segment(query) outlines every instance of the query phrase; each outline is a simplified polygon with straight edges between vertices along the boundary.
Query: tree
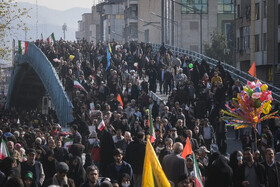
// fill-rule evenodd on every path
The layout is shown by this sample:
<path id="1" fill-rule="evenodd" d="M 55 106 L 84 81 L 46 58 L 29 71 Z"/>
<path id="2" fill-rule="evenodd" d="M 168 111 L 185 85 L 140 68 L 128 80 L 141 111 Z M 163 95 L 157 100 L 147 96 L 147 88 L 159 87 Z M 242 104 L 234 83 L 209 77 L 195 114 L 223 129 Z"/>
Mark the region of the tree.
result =
<path id="1" fill-rule="evenodd" d="M 225 35 L 224 34 L 217 31 L 214 31 L 211 35 L 211 43 L 205 43 L 204 46 L 205 51 L 205 55 L 214 59 L 225 62 L 229 64 L 232 64 L 233 62 L 234 48 L 233 44 L 234 41 L 230 39 L 228 40 L 227 40 Z"/>
<path id="2" fill-rule="evenodd" d="M 14 35 L 16 30 L 20 30 L 20 29 L 24 31 L 28 30 L 24 21 L 26 19 L 31 17 L 28 14 L 29 10 L 25 8 L 19 8 L 17 2 L 14 1 L 16 0 L 1 0 L 0 5 L 0 15 L 1 19 L 0 20 L 0 59 L 3 59 L 8 60 L 10 56 L 11 50 L 9 43 L 10 43 L 9 38 L 9 37 Z"/>

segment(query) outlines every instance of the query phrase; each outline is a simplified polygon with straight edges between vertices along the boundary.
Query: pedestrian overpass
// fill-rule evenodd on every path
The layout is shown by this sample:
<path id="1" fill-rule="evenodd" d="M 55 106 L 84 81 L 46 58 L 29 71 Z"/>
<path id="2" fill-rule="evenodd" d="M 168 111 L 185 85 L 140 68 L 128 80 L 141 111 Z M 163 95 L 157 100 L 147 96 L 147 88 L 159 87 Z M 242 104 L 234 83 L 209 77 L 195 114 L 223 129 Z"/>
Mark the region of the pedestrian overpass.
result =
<path id="1" fill-rule="evenodd" d="M 28 43 L 28 49 L 26 54 L 22 55 L 16 54 L 15 59 L 15 64 L 11 74 L 11 77 L 7 96 L 6 109 L 15 108 L 25 110 L 33 110 L 43 105 L 43 97 L 47 96 L 51 99 L 52 105 L 54 109 L 59 120 L 60 124 L 65 125 L 73 121 L 73 117 L 72 112 L 73 106 L 66 93 L 57 74 L 55 69 L 49 61 L 45 55 L 36 45 L 32 43 Z"/>

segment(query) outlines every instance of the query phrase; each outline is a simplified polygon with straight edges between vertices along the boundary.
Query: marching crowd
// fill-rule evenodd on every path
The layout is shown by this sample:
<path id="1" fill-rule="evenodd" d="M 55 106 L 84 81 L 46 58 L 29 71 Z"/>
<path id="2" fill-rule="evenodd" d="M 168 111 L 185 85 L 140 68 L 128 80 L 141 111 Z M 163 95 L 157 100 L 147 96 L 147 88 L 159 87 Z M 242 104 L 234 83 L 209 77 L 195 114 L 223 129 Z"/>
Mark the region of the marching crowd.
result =
<path id="1" fill-rule="evenodd" d="M 231 100 L 243 89 L 239 80 L 233 80 L 220 63 L 212 70 L 205 60 L 196 61 L 186 55 L 177 56 L 163 44 L 155 54 L 150 44 L 133 42 L 121 45 L 114 41 L 109 44 L 88 42 L 84 40 L 73 42 L 60 40 L 52 44 L 38 41 L 34 42 L 45 54 L 56 70 L 68 96 L 74 106 L 73 111 L 74 121 L 70 124 L 70 132 L 63 132 L 54 112 L 51 108 L 46 116 L 38 110 L 27 111 L 14 109 L 8 110 L 0 109 L 0 135 L 2 140 L 1 145 L 7 144 L 7 153 L 4 152 L 6 146 L 1 146 L 0 159 L 0 186 L 23 186 L 30 187 L 51 186 L 88 187 L 111 186 L 136 187 L 141 186 L 146 143 L 146 137 L 149 133 L 149 111 L 152 115 L 155 132 L 154 149 L 171 186 L 195 186 L 194 161 L 192 155 L 188 155 L 184 159 L 181 154 L 188 138 L 195 155 L 205 187 L 280 187 L 280 164 L 279 160 L 280 142 L 280 128 L 278 120 L 270 120 L 259 126 L 257 139 L 258 145 L 253 147 L 254 137 L 250 128 L 235 131 L 236 141 L 241 141 L 243 150 L 237 150 L 229 155 L 227 151 L 227 131 L 232 129 L 227 127 L 221 117 L 220 111 L 226 104 L 230 105 Z M 149 95 L 150 91 L 168 96 L 167 102 L 153 100 Z M 274 102 L 273 111 L 278 111 L 278 103 Z M 80 84 L 79 89 L 75 85 L 75 80 Z"/>

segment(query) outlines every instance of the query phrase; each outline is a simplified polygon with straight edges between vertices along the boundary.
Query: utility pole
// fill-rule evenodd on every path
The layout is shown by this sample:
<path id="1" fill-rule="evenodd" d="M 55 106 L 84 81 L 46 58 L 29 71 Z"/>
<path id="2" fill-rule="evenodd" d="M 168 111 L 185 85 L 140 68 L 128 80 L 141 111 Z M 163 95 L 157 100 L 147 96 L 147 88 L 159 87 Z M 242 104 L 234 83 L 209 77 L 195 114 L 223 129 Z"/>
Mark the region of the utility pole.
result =
<path id="1" fill-rule="evenodd" d="M 254 56 L 255 50 L 255 0 L 251 0 L 251 8 L 250 25 L 250 65 L 252 65 L 255 60 Z"/>
<path id="2" fill-rule="evenodd" d="M 235 68 L 236 66 L 236 47 L 237 49 L 236 42 L 236 20 L 237 22 L 236 16 L 237 18 L 236 13 L 236 0 L 234 0 L 234 13 L 233 26 L 234 24 L 233 29 L 234 29 L 233 31 L 234 35 L 233 40 L 234 40 L 234 44 L 233 59 L 233 64 L 232 64 Z"/>
<path id="3" fill-rule="evenodd" d="M 65 33 L 67 30 L 67 24 L 65 22 L 62 27 L 63 32 L 64 36 L 64 41 L 65 39 Z"/>
<path id="4" fill-rule="evenodd" d="M 203 0 L 199 1 L 201 2 L 200 18 L 200 54 L 202 54 L 202 12 L 203 8 L 202 5 L 203 7 L 202 1 Z"/>

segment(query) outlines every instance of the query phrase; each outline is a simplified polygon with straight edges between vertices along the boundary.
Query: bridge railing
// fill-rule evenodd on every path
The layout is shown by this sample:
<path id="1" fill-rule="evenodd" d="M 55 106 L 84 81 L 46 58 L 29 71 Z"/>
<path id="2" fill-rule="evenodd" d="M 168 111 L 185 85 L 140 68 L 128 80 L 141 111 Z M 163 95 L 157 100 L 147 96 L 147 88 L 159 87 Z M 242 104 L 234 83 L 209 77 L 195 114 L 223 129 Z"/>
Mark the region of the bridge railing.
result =
<path id="1" fill-rule="evenodd" d="M 11 78 L 8 91 L 7 99 L 6 108 L 11 108 L 12 93 L 16 84 L 16 78 L 18 75 L 18 73 L 21 69 L 21 64 L 28 63 L 33 69 L 36 73 L 40 79 L 47 93 L 50 97 L 60 123 L 64 126 L 73 121 L 73 117 L 72 112 L 73 107 L 72 103 L 69 99 L 57 74 L 55 69 L 49 61 L 45 54 L 33 43 L 28 43 L 28 50 L 26 55 L 21 55 L 17 54 L 15 60 L 15 67 L 11 74 Z"/>
<path id="2" fill-rule="evenodd" d="M 195 61 L 199 61 L 204 60 L 209 64 L 210 68 L 215 68 L 218 64 L 219 61 L 204 55 L 197 52 L 181 48 L 175 47 L 176 46 L 165 45 L 166 48 L 170 48 L 174 55 L 182 56 L 184 54 L 190 57 Z M 239 79 L 242 84 L 246 84 L 248 80 L 249 81 L 253 81 L 255 78 L 248 73 L 240 70 L 224 62 L 221 62 L 221 63 L 226 71 L 230 73 L 231 76 L 234 80 Z M 271 84 L 261 80 L 261 82 L 267 84 L 272 92 L 273 98 L 279 102 L 280 100 L 280 88 L 276 87 Z M 161 44 L 157 44 L 153 43 L 151 45 L 153 48 L 153 52 L 155 52 L 159 51 Z"/>

